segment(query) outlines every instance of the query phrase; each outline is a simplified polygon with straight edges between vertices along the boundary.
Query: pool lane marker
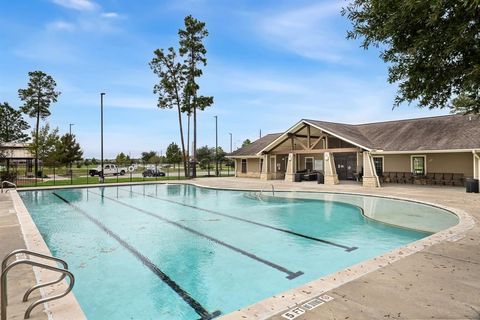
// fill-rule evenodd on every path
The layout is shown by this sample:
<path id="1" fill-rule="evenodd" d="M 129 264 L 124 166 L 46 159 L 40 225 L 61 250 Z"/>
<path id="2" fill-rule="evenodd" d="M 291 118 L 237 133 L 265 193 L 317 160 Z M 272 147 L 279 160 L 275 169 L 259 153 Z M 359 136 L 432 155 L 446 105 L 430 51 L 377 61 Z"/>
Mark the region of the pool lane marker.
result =
<path id="1" fill-rule="evenodd" d="M 210 314 L 200 303 L 190 296 L 190 294 L 184 290 L 173 280 L 148 258 L 141 253 L 131 245 L 107 227 L 101 222 L 82 209 L 71 203 L 66 199 L 55 192 L 52 194 L 73 208 L 96 225 L 116 241 L 138 259 L 149 269 L 180 296 L 189 306 L 193 308 L 198 315 L 200 315 L 202 320 L 212 319 L 222 314 L 218 310 Z"/>
<path id="2" fill-rule="evenodd" d="M 94 194 L 132 209 L 138 211 L 155 218 L 170 224 L 201 237 L 205 238 L 209 240 L 225 247 L 250 258 L 256 261 L 264 264 L 288 275 L 285 277 L 290 280 L 294 279 L 299 276 L 305 274 L 301 271 L 293 272 L 284 267 L 272 262 L 257 256 L 254 254 L 229 244 L 221 240 L 215 238 L 191 228 L 172 220 L 166 218 L 158 214 L 128 204 L 113 198 L 90 191 L 91 194 Z"/>
<path id="3" fill-rule="evenodd" d="M 307 239 L 344 249 L 347 253 L 358 249 L 358 247 L 351 247 L 336 243 L 330 241 L 299 233 L 286 229 L 284 229 L 262 223 L 247 219 L 238 217 L 231 215 L 212 210 L 206 209 L 176 201 L 163 198 L 146 194 L 141 193 L 128 190 L 120 189 L 121 190 L 127 192 L 145 196 L 167 202 L 184 206 L 213 214 L 222 216 L 241 221 L 263 227 L 286 233 Z"/>

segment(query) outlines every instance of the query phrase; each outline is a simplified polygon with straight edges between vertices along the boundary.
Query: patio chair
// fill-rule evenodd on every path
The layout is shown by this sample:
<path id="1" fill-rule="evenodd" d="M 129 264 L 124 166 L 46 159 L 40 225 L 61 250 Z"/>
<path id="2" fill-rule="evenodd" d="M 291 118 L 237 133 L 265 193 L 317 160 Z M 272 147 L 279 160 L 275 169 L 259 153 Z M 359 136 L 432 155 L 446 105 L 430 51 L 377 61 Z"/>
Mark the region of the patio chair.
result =
<path id="1" fill-rule="evenodd" d="M 463 186 L 464 184 L 464 177 L 463 173 L 454 173 L 452 179 L 452 185 L 455 186 Z"/>
<path id="2" fill-rule="evenodd" d="M 413 174 L 410 172 L 405 172 L 404 175 L 403 179 L 403 183 L 407 184 L 407 183 L 409 184 L 413 183 Z"/>
<path id="3" fill-rule="evenodd" d="M 426 177 L 425 175 L 426 183 L 426 184 L 430 184 L 429 185 L 433 184 L 434 178 L 434 173 L 427 173 Z"/>
<path id="4" fill-rule="evenodd" d="M 453 173 L 444 173 L 443 178 L 443 184 L 446 185 L 453 185 Z"/>
<path id="5" fill-rule="evenodd" d="M 399 183 L 403 183 L 404 179 L 404 172 L 397 172 L 396 175 L 396 182 Z"/>
<path id="6" fill-rule="evenodd" d="M 434 184 L 436 185 L 439 184 L 443 185 L 443 173 L 434 173 L 433 185 Z"/>
<path id="7" fill-rule="evenodd" d="M 390 176 L 390 172 L 383 172 L 382 175 L 382 179 L 384 183 L 388 183 L 391 182 Z"/>

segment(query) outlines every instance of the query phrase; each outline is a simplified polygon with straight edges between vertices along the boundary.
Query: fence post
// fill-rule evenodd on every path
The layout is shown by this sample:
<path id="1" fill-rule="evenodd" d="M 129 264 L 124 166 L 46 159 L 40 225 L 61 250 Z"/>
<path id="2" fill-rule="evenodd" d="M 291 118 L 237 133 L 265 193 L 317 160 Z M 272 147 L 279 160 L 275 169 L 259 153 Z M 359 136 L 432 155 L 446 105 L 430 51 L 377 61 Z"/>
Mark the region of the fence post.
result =
<path id="1" fill-rule="evenodd" d="M 87 164 L 86 169 L 86 183 L 88 186 L 89 182 L 89 169 Z"/>
<path id="2" fill-rule="evenodd" d="M 70 165 L 70 175 L 71 185 L 73 185 L 73 168 L 71 163 Z"/>
<path id="3" fill-rule="evenodd" d="M 116 176 L 117 184 L 119 181 L 119 177 L 118 166 L 116 166 Z"/>
<path id="4" fill-rule="evenodd" d="M 155 164 L 155 179 L 157 182 L 157 176 L 158 168 L 158 164 Z"/>

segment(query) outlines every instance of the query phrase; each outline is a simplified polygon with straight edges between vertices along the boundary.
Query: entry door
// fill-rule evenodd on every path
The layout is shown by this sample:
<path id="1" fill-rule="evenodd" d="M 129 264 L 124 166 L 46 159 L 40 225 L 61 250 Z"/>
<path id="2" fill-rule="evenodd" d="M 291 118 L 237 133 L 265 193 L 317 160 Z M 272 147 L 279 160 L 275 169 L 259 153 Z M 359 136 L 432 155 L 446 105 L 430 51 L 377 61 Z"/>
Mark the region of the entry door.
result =
<path id="1" fill-rule="evenodd" d="M 339 153 L 334 155 L 334 159 L 339 180 L 355 180 L 356 165 L 357 161 L 356 157 L 356 153 Z"/>

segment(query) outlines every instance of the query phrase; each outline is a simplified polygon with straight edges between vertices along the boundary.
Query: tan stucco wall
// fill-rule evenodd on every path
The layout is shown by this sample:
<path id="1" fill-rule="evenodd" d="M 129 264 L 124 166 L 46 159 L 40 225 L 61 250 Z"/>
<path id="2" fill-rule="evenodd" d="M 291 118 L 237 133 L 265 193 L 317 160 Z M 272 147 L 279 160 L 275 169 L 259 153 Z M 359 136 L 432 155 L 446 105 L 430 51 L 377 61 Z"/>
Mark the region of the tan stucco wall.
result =
<path id="1" fill-rule="evenodd" d="M 410 155 L 408 154 L 402 154 L 398 155 L 384 155 L 384 172 L 411 172 Z M 373 155 L 373 157 L 377 156 L 379 155 Z"/>
<path id="2" fill-rule="evenodd" d="M 236 163 L 236 176 L 241 177 L 250 177 L 259 178 L 260 176 L 260 159 L 258 158 L 247 158 L 247 173 L 242 173 L 241 159 L 239 158 L 235 159 Z"/>
<path id="3" fill-rule="evenodd" d="M 427 155 L 427 169 L 429 172 L 450 173 L 462 173 L 466 176 L 473 176 L 473 153 L 455 153 L 453 154 L 431 154 Z"/>
<path id="4" fill-rule="evenodd" d="M 436 173 L 462 173 L 467 177 L 473 176 L 473 157 L 472 153 L 447 153 L 425 154 L 419 154 L 414 155 L 426 155 L 426 166 L 427 172 Z M 384 172 L 411 172 L 411 154 L 402 154 L 398 155 L 384 155 Z"/>

